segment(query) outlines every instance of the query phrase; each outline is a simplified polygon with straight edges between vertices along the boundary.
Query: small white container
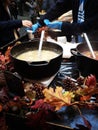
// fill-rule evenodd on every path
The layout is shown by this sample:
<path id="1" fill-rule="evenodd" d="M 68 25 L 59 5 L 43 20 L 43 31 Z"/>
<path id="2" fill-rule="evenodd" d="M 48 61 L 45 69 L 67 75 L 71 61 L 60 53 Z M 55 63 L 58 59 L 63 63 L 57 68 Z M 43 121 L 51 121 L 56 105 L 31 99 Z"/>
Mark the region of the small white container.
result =
<path id="1" fill-rule="evenodd" d="M 64 45 L 67 41 L 66 36 L 59 36 L 61 37 L 57 37 L 57 42 L 62 43 L 64 43 Z"/>
<path id="2" fill-rule="evenodd" d="M 28 37 L 30 40 L 34 39 L 34 35 L 32 30 L 27 30 Z"/>

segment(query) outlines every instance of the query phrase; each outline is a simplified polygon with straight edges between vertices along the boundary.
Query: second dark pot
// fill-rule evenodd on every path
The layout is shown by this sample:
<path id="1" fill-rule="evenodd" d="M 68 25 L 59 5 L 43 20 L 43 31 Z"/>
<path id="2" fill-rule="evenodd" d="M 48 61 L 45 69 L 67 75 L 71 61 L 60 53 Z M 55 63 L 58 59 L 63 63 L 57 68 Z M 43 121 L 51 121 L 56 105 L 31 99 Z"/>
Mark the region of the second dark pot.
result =
<path id="1" fill-rule="evenodd" d="M 98 80 L 98 60 L 88 57 L 83 54 L 83 52 L 90 50 L 89 49 L 87 45 L 87 43 L 82 43 L 78 45 L 77 45 L 76 49 L 71 49 L 71 53 L 75 56 L 75 58 L 78 68 L 81 73 L 81 75 L 86 76 L 91 75 L 89 74 L 94 74 Z M 93 50 L 96 51 L 98 51 L 98 42 L 96 41 L 91 41 Z"/>

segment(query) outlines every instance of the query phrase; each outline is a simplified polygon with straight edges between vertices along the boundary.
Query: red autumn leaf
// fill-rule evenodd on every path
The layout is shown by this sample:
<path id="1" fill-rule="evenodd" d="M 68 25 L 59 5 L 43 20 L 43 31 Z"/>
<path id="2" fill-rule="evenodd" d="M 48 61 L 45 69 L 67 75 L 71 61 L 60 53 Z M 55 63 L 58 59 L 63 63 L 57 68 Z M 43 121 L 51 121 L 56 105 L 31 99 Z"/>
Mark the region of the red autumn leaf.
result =
<path id="1" fill-rule="evenodd" d="M 95 76 L 91 74 L 91 75 L 86 78 L 85 85 L 87 85 L 89 87 L 96 87 L 96 82 L 97 84 L 96 77 Z"/>
<path id="2" fill-rule="evenodd" d="M 45 100 L 41 99 L 39 101 L 38 99 L 35 103 L 35 105 L 31 106 L 31 109 L 38 109 L 49 110 L 54 111 L 54 107 L 49 104 L 43 101 Z"/>
<path id="3" fill-rule="evenodd" d="M 90 100 L 91 96 L 89 95 L 85 96 L 80 97 L 81 102 L 82 101 L 85 101 Z"/>

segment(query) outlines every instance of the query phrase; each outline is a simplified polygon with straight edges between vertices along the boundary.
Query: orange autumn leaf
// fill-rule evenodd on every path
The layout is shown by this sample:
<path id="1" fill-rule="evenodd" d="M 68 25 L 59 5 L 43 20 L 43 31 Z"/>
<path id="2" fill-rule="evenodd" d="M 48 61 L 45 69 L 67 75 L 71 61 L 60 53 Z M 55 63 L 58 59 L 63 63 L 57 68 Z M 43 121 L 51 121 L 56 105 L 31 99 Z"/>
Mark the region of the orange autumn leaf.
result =
<path id="1" fill-rule="evenodd" d="M 90 100 L 91 96 L 87 95 L 88 96 L 84 96 L 80 97 L 80 101 L 85 101 Z"/>
<path id="2" fill-rule="evenodd" d="M 77 94 L 82 96 L 87 95 L 91 96 L 95 94 L 98 94 L 98 88 L 95 88 L 88 87 L 84 88 L 81 88 L 76 91 L 76 95 Z"/>
<path id="3" fill-rule="evenodd" d="M 63 88 L 62 87 L 58 87 L 58 85 L 55 90 L 54 92 L 54 89 L 50 87 L 48 90 L 47 88 L 43 90 L 44 96 L 45 96 L 44 101 L 52 105 L 53 106 L 55 106 L 55 110 L 59 110 L 62 106 L 67 106 L 71 104 L 71 101 L 73 97 L 73 93 L 71 92 L 65 92 L 67 91 L 63 92 Z"/>

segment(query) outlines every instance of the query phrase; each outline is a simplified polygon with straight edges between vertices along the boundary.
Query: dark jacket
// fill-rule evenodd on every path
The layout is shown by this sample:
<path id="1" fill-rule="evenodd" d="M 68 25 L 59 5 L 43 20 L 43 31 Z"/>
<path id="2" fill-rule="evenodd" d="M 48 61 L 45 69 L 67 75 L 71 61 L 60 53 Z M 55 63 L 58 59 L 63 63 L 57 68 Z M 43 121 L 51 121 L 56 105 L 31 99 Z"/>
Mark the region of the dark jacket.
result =
<path id="1" fill-rule="evenodd" d="M 81 32 L 86 32 L 90 36 L 91 40 L 98 40 L 98 32 L 97 34 L 98 26 L 98 0 L 85 0 L 84 6 L 85 14 L 85 21 L 82 23 L 77 23 L 77 19 L 79 4 L 79 0 L 58 0 L 55 6 L 52 7 L 43 18 L 39 21 L 40 23 L 40 24 L 44 25 L 43 20 L 44 19 L 49 19 L 50 21 L 54 20 L 60 16 L 64 13 L 70 10 L 72 10 L 73 20 L 73 22 L 71 23 L 67 22 L 63 22 L 62 29 L 61 27 L 62 32 L 66 35 L 75 35 L 83 33 Z"/>
<path id="2" fill-rule="evenodd" d="M 15 39 L 14 34 L 14 29 L 16 29 L 22 27 L 22 20 L 12 20 L 8 13 L 7 12 L 1 4 L 0 2 L 0 47 L 3 46 L 8 43 L 14 40 Z"/>

